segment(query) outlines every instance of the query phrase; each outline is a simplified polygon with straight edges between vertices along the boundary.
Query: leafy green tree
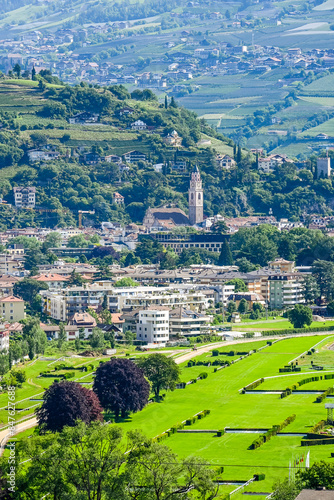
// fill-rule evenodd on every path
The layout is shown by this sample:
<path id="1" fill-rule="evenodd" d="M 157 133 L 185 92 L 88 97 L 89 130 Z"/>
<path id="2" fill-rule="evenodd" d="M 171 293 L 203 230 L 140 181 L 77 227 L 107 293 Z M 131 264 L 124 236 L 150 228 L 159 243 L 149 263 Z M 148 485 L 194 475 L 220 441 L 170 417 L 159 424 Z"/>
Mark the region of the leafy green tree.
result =
<path id="1" fill-rule="evenodd" d="M 127 488 L 131 500 L 159 500 L 164 499 L 169 500 L 173 499 L 178 500 L 184 499 L 188 497 L 189 492 L 194 492 L 194 498 L 199 498 L 203 500 L 212 500 L 218 496 L 219 486 L 213 482 L 214 472 L 210 470 L 208 465 L 202 458 L 192 457 L 180 461 L 175 453 L 166 446 L 148 441 L 142 434 L 133 432 L 130 436 L 133 442 L 129 458 L 125 466 L 125 473 Z M 141 487 L 145 484 L 145 488 Z"/>
<path id="2" fill-rule="evenodd" d="M 304 305 L 300 304 L 297 304 L 293 309 L 289 310 L 287 314 L 289 321 L 293 324 L 294 328 L 302 328 L 305 326 L 310 326 L 312 322 L 312 310 L 308 307 Z"/>
<path id="3" fill-rule="evenodd" d="M 9 357 L 8 353 L 2 352 L 0 354 L 0 375 L 1 377 L 7 373 L 9 369 Z"/>
<path id="4" fill-rule="evenodd" d="M 249 308 L 248 303 L 246 299 L 242 298 L 239 303 L 238 308 L 238 312 L 241 314 L 246 314 L 248 312 Z"/>
<path id="5" fill-rule="evenodd" d="M 81 349 L 81 342 L 80 338 L 75 338 L 75 347 L 76 351 L 80 351 Z"/>
<path id="6" fill-rule="evenodd" d="M 14 376 L 19 384 L 23 384 L 27 379 L 26 373 L 25 370 L 21 369 L 15 369 L 11 370 L 12 375 Z"/>
<path id="7" fill-rule="evenodd" d="M 311 467 L 297 472 L 296 482 L 298 486 L 307 489 L 315 490 L 324 488 L 327 490 L 334 490 L 334 464 L 322 460 L 322 461 L 314 463 Z"/>
<path id="8" fill-rule="evenodd" d="M 68 280 L 68 285 L 73 285 L 80 286 L 87 281 L 78 273 L 77 273 L 74 268 Z"/>
<path id="9" fill-rule="evenodd" d="M 58 339 L 57 346 L 60 350 L 61 349 L 64 343 L 65 341 L 66 343 L 67 337 L 65 327 L 63 323 L 61 322 L 59 325 Z"/>
<path id="10" fill-rule="evenodd" d="M 116 281 L 114 285 L 116 287 L 134 287 L 139 286 L 139 283 L 129 277 L 125 277 Z"/>
<path id="11" fill-rule="evenodd" d="M 305 277 L 304 275 L 303 284 L 302 282 L 304 296 L 306 303 L 313 303 L 320 295 L 320 290 L 317 281 L 314 276 L 310 275 L 306 275 Z"/>
<path id="12" fill-rule="evenodd" d="M 235 265 L 238 266 L 240 272 L 245 273 L 252 272 L 250 271 L 256 270 L 256 266 L 245 257 L 243 257 L 235 260 Z"/>
<path id="13" fill-rule="evenodd" d="M 43 249 L 48 250 L 46 249 L 52 248 L 56 248 L 60 246 L 62 241 L 62 238 L 60 233 L 56 232 L 52 232 L 48 234 L 47 235 L 43 244 Z"/>
<path id="14" fill-rule="evenodd" d="M 90 345 L 91 345 L 93 349 L 97 349 L 105 347 L 104 346 L 104 334 L 102 330 L 96 327 L 94 327 L 91 335 L 89 339 Z"/>
<path id="15" fill-rule="evenodd" d="M 221 250 L 218 262 L 218 265 L 223 266 L 231 266 L 233 263 L 233 259 L 229 244 L 227 240 L 224 240 Z"/>
<path id="16" fill-rule="evenodd" d="M 234 278 L 226 282 L 226 285 L 234 285 L 235 289 L 234 290 L 235 293 L 244 292 L 248 292 L 248 289 L 246 284 L 243 279 L 238 278 Z"/>
<path id="17" fill-rule="evenodd" d="M 47 290 L 49 286 L 45 283 L 41 282 L 31 278 L 24 278 L 24 279 L 16 283 L 13 288 L 13 292 L 15 296 L 19 296 L 25 301 L 32 305 L 38 294 L 39 290 Z"/>
<path id="18" fill-rule="evenodd" d="M 235 302 L 233 301 L 229 301 L 227 307 L 227 311 L 231 314 L 237 310 L 237 307 Z"/>
<path id="19" fill-rule="evenodd" d="M 320 292 L 320 296 L 326 296 L 327 300 L 334 299 L 334 262 L 330 262 L 323 260 L 318 260 L 314 262 L 312 270 L 313 275 L 316 279 Z"/>
<path id="20" fill-rule="evenodd" d="M 132 345 L 134 339 L 135 340 L 136 338 L 136 333 L 131 331 L 132 330 L 127 330 L 124 334 L 125 339 L 128 343 Z"/>
<path id="21" fill-rule="evenodd" d="M 274 500 L 295 500 L 300 491 L 300 489 L 296 484 L 294 481 L 291 481 L 287 478 L 283 480 L 280 480 L 274 484 L 274 491 L 271 497 Z"/>
<path id="22" fill-rule="evenodd" d="M 172 358 L 169 358 L 163 354 L 157 353 L 140 359 L 139 366 L 143 369 L 144 373 L 149 380 L 153 391 L 154 391 L 156 398 L 159 398 L 160 390 L 174 390 L 176 383 L 179 379 L 181 371 L 179 367 Z"/>
<path id="23" fill-rule="evenodd" d="M 16 63 L 13 69 L 13 72 L 16 74 L 17 78 L 20 78 L 21 74 L 21 66 L 17 63 Z"/>
<path id="24" fill-rule="evenodd" d="M 31 360 L 37 354 L 43 354 L 45 350 L 47 343 L 47 338 L 45 332 L 41 329 L 39 319 L 30 317 L 26 319 L 23 329 L 22 333 L 23 335 L 23 339 L 27 341 L 28 345 L 29 352 L 28 353 Z"/>
<path id="25" fill-rule="evenodd" d="M 68 239 L 67 246 L 69 248 L 84 248 L 88 247 L 89 242 L 88 241 L 83 234 L 77 234 L 79 235 L 75 235 Z"/>

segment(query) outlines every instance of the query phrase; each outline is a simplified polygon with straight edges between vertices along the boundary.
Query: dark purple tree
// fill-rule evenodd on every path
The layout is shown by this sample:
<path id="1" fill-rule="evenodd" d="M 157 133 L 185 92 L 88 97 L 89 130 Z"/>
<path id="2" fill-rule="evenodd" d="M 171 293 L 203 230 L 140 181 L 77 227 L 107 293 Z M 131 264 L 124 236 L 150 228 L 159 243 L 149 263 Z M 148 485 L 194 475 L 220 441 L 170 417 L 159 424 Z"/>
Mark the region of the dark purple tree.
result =
<path id="1" fill-rule="evenodd" d="M 92 251 L 92 257 L 97 258 L 103 258 L 107 256 L 111 256 L 114 260 L 119 260 L 120 256 L 120 255 L 115 249 L 111 247 L 101 246 L 96 246 Z"/>
<path id="2" fill-rule="evenodd" d="M 58 432 L 62 430 L 64 426 L 74 427 L 78 419 L 88 424 L 96 420 L 103 421 L 102 408 L 96 394 L 81 386 L 80 383 L 65 381 L 59 383 L 55 382 L 47 389 L 44 395 L 44 401 L 41 407 L 36 410 L 36 413 L 39 426 L 44 430 L 49 430 L 53 432 Z"/>
<path id="3" fill-rule="evenodd" d="M 144 375 L 143 371 L 132 361 L 125 359 L 112 359 L 111 361 L 101 364 L 97 370 L 94 382 L 93 390 L 97 395 L 103 408 L 115 413 L 116 419 L 120 415 L 125 418 L 127 412 L 134 412 L 142 410 L 147 403 L 150 391 L 150 386 Z"/>

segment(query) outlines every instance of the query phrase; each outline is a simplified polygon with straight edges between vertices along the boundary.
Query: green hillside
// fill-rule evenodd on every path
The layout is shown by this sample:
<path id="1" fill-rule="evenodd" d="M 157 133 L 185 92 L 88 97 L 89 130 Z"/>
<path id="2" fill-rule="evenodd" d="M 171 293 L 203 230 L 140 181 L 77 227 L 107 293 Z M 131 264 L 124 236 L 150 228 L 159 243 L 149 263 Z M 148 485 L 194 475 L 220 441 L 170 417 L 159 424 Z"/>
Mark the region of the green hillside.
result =
<path id="1" fill-rule="evenodd" d="M 259 174 L 255 157 L 245 151 L 233 152 L 233 142 L 218 133 L 194 113 L 180 106 L 172 99 L 160 102 L 150 90 L 136 90 L 130 95 L 124 86 L 101 87 L 83 84 L 73 87 L 66 86 L 47 72 L 41 80 L 0 79 L 0 116 L 2 125 L 0 135 L 0 194 L 9 205 L 13 203 L 13 187 L 26 184 L 36 187 L 36 201 L 38 210 L 18 210 L 1 205 L 2 218 L 1 227 L 49 226 L 75 224 L 77 210 L 94 209 L 95 215 L 91 222 L 99 223 L 106 220 L 141 222 L 147 207 L 173 204 L 187 211 L 187 197 L 190 173 L 194 165 L 198 165 L 202 176 L 205 196 L 204 211 L 207 217 L 219 213 L 229 216 L 249 215 L 253 213 L 267 213 L 272 207 L 276 216 L 299 219 L 304 212 L 331 213 L 332 187 L 331 180 L 315 179 L 315 156 L 300 171 L 292 164 L 277 168 L 271 175 Z M 60 156 L 56 159 L 29 164 L 28 152 L 33 149 L 57 151 Z M 146 160 L 124 165 L 124 160 L 109 162 L 104 157 L 111 155 L 121 156 L 134 150 L 146 155 Z M 237 166 L 231 170 L 220 169 L 216 161 L 216 154 L 236 154 Z M 70 124 L 69 118 L 81 112 L 99 114 L 98 123 Z M 182 144 L 176 147 L 166 144 L 165 139 L 174 129 L 182 139 Z M 113 191 L 119 191 L 125 198 L 125 206 L 117 206 L 112 203 Z M 83 155 L 91 152 L 99 156 L 101 161 L 94 165 L 84 160 Z M 133 130 L 130 125 L 138 120 L 142 121 L 148 126 L 144 131 Z M 172 167 L 177 162 L 183 162 L 184 170 L 178 170 Z M 154 164 L 165 164 L 160 172 L 155 170 Z M 123 107 L 130 108 L 130 113 L 122 113 Z"/>

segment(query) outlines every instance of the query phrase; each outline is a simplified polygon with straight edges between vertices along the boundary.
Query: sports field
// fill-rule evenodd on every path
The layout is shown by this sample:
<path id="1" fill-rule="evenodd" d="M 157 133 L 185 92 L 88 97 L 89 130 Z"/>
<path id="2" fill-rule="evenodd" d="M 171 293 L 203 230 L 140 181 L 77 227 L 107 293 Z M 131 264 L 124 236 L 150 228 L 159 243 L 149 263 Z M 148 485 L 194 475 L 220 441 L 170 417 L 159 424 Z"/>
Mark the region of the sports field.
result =
<path id="1" fill-rule="evenodd" d="M 212 410 L 209 416 L 196 422 L 190 429 L 207 429 L 215 430 L 231 427 L 242 429 L 253 428 L 269 428 L 284 421 L 289 415 L 296 414 L 296 420 L 286 428 L 284 432 L 305 433 L 316 423 L 327 416 L 323 403 L 315 404 L 316 394 L 294 394 L 281 400 L 279 394 L 240 394 L 239 390 L 261 377 L 279 377 L 264 382 L 263 388 L 267 390 L 276 388 L 283 390 L 293 379 L 297 381 L 306 377 L 305 373 L 320 374 L 311 369 L 311 356 L 305 355 L 306 362 L 299 374 L 286 377 L 279 374 L 279 369 L 321 341 L 316 349 L 319 353 L 312 356 L 327 355 L 327 361 L 332 360 L 332 373 L 334 373 L 334 351 L 328 351 L 327 346 L 334 342 L 334 336 L 323 335 L 281 340 L 237 362 L 235 357 L 230 358 L 235 363 L 214 373 L 214 368 L 203 366 L 183 367 L 181 380 L 188 381 L 206 370 L 208 377 L 182 389 L 167 394 L 165 402 L 149 404 L 145 409 L 122 424 L 126 429 L 139 428 L 152 437 L 205 409 Z M 163 441 L 182 457 L 197 455 L 215 465 L 224 465 L 225 469 L 223 476 L 224 480 L 243 479 L 247 480 L 257 473 L 265 473 L 266 477 L 265 481 L 252 483 L 245 491 L 270 492 L 275 479 L 288 474 L 289 461 L 308 450 L 300 445 L 302 436 L 276 436 L 256 450 L 248 450 L 249 446 L 258 435 L 254 433 L 227 433 L 219 438 L 213 433 L 177 433 Z M 311 455 L 311 463 L 317 460 L 329 458 L 334 446 L 312 446 Z M 333 379 L 305 385 L 305 389 L 316 390 L 324 390 L 333 385 Z M 208 353 L 198 358 L 202 360 L 217 359 Z M 238 344 L 237 350 L 244 351 L 247 346 Z M 227 493 L 231 490 L 230 485 L 222 489 Z M 256 348 L 256 342 L 252 342 L 248 348 Z M 244 498 L 237 494 L 232 498 Z M 263 346 L 264 342 L 260 340 L 258 345 Z M 225 355 L 220 359 L 228 359 Z"/>

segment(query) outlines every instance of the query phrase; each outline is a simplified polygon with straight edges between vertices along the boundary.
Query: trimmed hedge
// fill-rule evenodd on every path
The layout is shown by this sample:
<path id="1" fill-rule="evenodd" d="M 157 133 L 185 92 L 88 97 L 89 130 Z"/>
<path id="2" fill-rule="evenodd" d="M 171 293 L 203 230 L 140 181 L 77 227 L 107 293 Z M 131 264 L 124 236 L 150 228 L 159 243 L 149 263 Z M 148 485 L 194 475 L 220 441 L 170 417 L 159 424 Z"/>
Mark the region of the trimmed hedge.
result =
<path id="1" fill-rule="evenodd" d="M 208 377 L 208 373 L 207 372 L 203 372 L 199 374 L 199 378 L 202 379 L 202 380 L 207 378 Z"/>
<path id="2" fill-rule="evenodd" d="M 317 397 L 315 402 L 317 403 L 321 403 L 328 395 L 332 395 L 334 392 L 334 388 L 332 387 L 330 387 L 322 394 Z"/>
<path id="3" fill-rule="evenodd" d="M 265 479 L 265 474 L 254 474 L 254 476 L 253 476 L 255 481 L 261 481 Z"/>
<path id="4" fill-rule="evenodd" d="M 262 378 L 244 387 L 244 390 L 252 390 L 259 386 L 260 385 L 264 382 L 264 378 Z"/>
<path id="5" fill-rule="evenodd" d="M 259 447 L 263 444 L 271 439 L 271 437 L 276 436 L 278 432 L 279 432 L 295 420 L 296 416 L 297 415 L 293 414 L 286 419 L 280 424 L 279 425 L 275 425 L 266 432 L 267 433 L 262 434 L 252 442 L 248 449 L 250 450 L 255 449 Z"/>
<path id="6" fill-rule="evenodd" d="M 180 429 L 184 429 L 185 425 L 191 425 L 196 422 L 196 421 L 205 417 L 210 414 L 211 410 L 203 410 L 196 415 L 188 419 L 181 423 L 176 424 L 166 431 L 152 439 L 153 442 L 159 442 L 171 436 L 176 433 Z"/>
<path id="7" fill-rule="evenodd" d="M 220 437 L 224 435 L 225 434 L 225 430 L 224 429 L 219 429 L 221 430 L 218 430 L 216 435 L 218 436 L 216 437 Z"/>
<path id="8" fill-rule="evenodd" d="M 305 446 L 320 445 L 334 444 L 334 438 L 325 438 L 323 439 L 319 439 L 307 440 L 309 439 L 303 440 L 301 442 L 301 446 Z"/>
<path id="9" fill-rule="evenodd" d="M 287 387 L 283 392 L 282 391 L 281 398 L 284 398 L 288 396 L 295 390 L 299 387 L 308 383 L 315 382 L 313 381 L 318 381 L 323 378 L 318 376 L 317 376 L 313 376 L 301 380 L 297 382 L 291 386 Z"/>
<path id="10" fill-rule="evenodd" d="M 303 328 L 286 330 L 288 329 L 278 330 L 274 330 L 262 331 L 261 334 L 263 336 L 287 335 L 291 334 L 306 333 L 313 333 L 327 331 L 332 331 L 334 330 L 334 326 L 325 326 L 323 327 Z"/>

